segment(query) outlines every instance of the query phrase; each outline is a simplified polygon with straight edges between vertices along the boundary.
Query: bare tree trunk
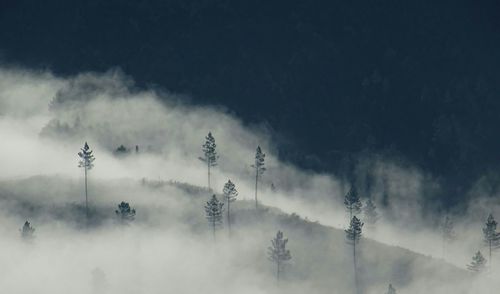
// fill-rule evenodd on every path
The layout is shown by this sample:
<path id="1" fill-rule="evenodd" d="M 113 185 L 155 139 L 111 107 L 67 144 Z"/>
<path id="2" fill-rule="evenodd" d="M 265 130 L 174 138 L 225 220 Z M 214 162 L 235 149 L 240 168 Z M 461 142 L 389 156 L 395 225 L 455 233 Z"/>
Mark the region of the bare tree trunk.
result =
<path id="1" fill-rule="evenodd" d="M 230 212 L 230 201 L 231 200 L 227 199 L 227 213 L 228 229 L 229 235 L 231 235 L 231 229 Z"/>
<path id="2" fill-rule="evenodd" d="M 356 241 L 354 241 L 353 244 L 353 261 L 354 275 L 355 293 L 360 294 L 358 284 L 357 270 L 356 253 Z"/>
<path id="3" fill-rule="evenodd" d="M 279 282 L 280 274 L 280 262 L 278 259 L 277 264 L 277 283 Z"/>
<path id="4" fill-rule="evenodd" d="M 256 168 L 256 172 L 255 185 L 255 205 L 257 211 L 258 208 L 258 201 L 257 197 L 258 185 L 258 168 Z"/>
<path id="5" fill-rule="evenodd" d="M 207 159 L 208 175 L 208 187 L 209 191 L 211 191 L 211 187 L 210 176 L 210 160 Z"/>
<path id="6" fill-rule="evenodd" d="M 213 239 L 215 243 L 216 240 L 216 234 L 215 229 L 216 223 L 215 225 L 215 220 L 212 221 L 213 235 Z"/>
<path id="7" fill-rule="evenodd" d="M 490 268 L 492 264 L 492 240 L 489 240 L 489 256 Z"/>
<path id="8" fill-rule="evenodd" d="M 89 215 L 88 210 L 88 196 L 87 179 L 87 168 L 85 165 L 84 169 L 85 177 L 85 193 L 86 203 L 85 201 L 86 205 L 85 207 L 86 209 L 86 214 L 87 224 L 88 222 Z"/>

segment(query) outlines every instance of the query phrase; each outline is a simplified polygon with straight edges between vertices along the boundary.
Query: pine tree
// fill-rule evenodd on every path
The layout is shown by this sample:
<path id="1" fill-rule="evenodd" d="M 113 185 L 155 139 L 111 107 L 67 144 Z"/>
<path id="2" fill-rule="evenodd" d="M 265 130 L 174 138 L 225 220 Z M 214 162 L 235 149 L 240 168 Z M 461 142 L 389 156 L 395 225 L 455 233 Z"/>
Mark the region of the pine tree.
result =
<path id="1" fill-rule="evenodd" d="M 224 203 L 220 202 L 217 198 L 215 194 L 214 194 L 210 200 L 206 203 L 205 208 L 206 217 L 208 221 L 210 226 L 212 227 L 213 235 L 214 241 L 216 237 L 216 229 L 222 227 L 223 211 L 223 207 Z"/>
<path id="2" fill-rule="evenodd" d="M 371 199 L 368 199 L 363 209 L 365 220 L 369 225 L 375 225 L 379 218 L 379 216 L 375 205 Z"/>
<path id="3" fill-rule="evenodd" d="M 78 167 L 82 168 L 84 169 L 85 185 L 85 200 L 86 216 L 88 222 L 88 215 L 89 217 L 88 208 L 88 196 L 87 177 L 88 171 L 92 169 L 94 166 L 93 161 L 94 163 L 95 158 L 92 151 L 86 141 L 82 149 L 81 147 L 81 152 L 78 153 L 79 158 L 80 158 Z"/>
<path id="4" fill-rule="evenodd" d="M 228 180 L 228 182 L 224 185 L 223 192 L 224 200 L 227 206 L 227 221 L 229 234 L 231 232 L 231 228 L 230 209 L 230 204 L 235 201 L 238 195 L 238 192 L 235 187 L 235 184 L 230 181 L 232 180 Z"/>
<path id="5" fill-rule="evenodd" d="M 284 239 L 282 231 L 278 231 L 276 237 L 270 241 L 272 245 L 268 248 L 268 259 L 272 262 L 276 264 L 276 278 L 278 282 L 280 278 L 280 274 L 282 271 L 284 266 L 291 258 L 290 250 L 286 249 L 287 242 L 288 244 L 288 239 Z"/>
<path id="6" fill-rule="evenodd" d="M 27 241 L 31 241 L 34 237 L 34 234 L 35 230 L 31 225 L 29 221 L 26 221 L 21 229 L 20 228 L 21 236 L 22 238 Z"/>
<path id="7" fill-rule="evenodd" d="M 357 214 L 361 212 L 362 204 L 354 184 L 345 196 L 344 201 L 347 211 L 349 211 L 349 216 L 351 220 L 353 216 L 353 214 Z"/>
<path id="8" fill-rule="evenodd" d="M 492 257 L 492 251 L 493 249 L 497 249 L 500 245 L 500 234 L 496 232 L 497 224 L 497 223 L 491 213 L 488 217 L 487 221 L 484 228 L 483 227 L 484 241 L 487 246 L 488 246 L 489 250 L 489 257 L 490 263 L 491 265 Z"/>
<path id="9" fill-rule="evenodd" d="M 388 289 L 386 293 L 387 294 L 396 294 L 396 289 L 391 285 L 393 284 L 389 284 Z"/>
<path id="10" fill-rule="evenodd" d="M 353 250 L 353 261 L 354 275 L 354 279 L 356 291 L 358 293 L 357 267 L 356 250 L 356 246 L 360 239 L 362 234 L 362 228 L 364 224 L 355 216 L 354 215 L 351 219 L 350 223 L 349 228 L 345 230 L 347 239 L 349 244 L 352 246 Z"/>
<path id="11" fill-rule="evenodd" d="M 216 145 L 215 140 L 211 133 L 212 132 L 209 132 L 205 139 L 205 143 L 202 145 L 203 157 L 198 158 L 206 164 L 207 164 L 208 174 L 208 187 L 210 191 L 211 189 L 211 168 L 217 166 L 217 161 L 219 157 L 217 154 L 216 149 Z"/>
<path id="12" fill-rule="evenodd" d="M 449 216 L 445 216 L 445 217 L 441 225 L 442 241 L 442 254 L 444 258 L 446 244 L 447 245 L 452 242 L 456 237 L 455 231 L 454 230 L 454 226 L 453 222 Z"/>
<path id="13" fill-rule="evenodd" d="M 472 258 L 472 262 L 466 266 L 471 271 L 479 273 L 485 270 L 487 261 L 485 259 L 480 251 L 478 251 Z"/>
<path id="14" fill-rule="evenodd" d="M 122 223 L 127 223 L 134 220 L 135 218 L 136 213 L 135 209 L 131 209 L 129 203 L 125 202 L 122 201 L 118 206 L 118 210 L 115 210 L 116 215 L 118 216 Z"/>
<path id="15" fill-rule="evenodd" d="M 255 162 L 251 167 L 255 169 L 255 202 L 256 210 L 258 207 L 258 200 L 257 196 L 258 192 L 258 184 L 259 180 L 262 176 L 266 169 L 264 166 L 265 164 L 265 155 L 262 151 L 259 145 L 256 150 L 255 158 Z"/>

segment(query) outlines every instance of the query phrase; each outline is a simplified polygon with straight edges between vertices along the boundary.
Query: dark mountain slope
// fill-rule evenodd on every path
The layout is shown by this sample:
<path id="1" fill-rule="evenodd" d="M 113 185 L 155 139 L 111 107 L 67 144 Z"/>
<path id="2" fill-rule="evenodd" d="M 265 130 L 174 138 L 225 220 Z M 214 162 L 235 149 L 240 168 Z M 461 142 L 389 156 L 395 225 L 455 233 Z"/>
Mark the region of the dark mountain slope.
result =
<path id="1" fill-rule="evenodd" d="M 455 202 L 484 171 L 497 169 L 500 162 L 498 132 L 500 105 L 498 84 L 500 63 L 499 4 L 495 1 L 302 1 L 157 0 L 147 1 L 42 1 L 4 0 L 0 5 L 0 52 L 6 62 L 51 69 L 60 74 L 74 74 L 83 70 L 103 71 L 113 67 L 120 67 L 137 80 L 139 86 L 154 84 L 173 91 L 192 94 L 194 104 L 223 104 L 250 123 L 263 121 L 282 138 L 279 155 L 304 167 L 335 172 L 352 177 L 350 172 L 360 152 L 379 153 L 403 158 L 429 171 L 442 180 L 444 202 Z"/>

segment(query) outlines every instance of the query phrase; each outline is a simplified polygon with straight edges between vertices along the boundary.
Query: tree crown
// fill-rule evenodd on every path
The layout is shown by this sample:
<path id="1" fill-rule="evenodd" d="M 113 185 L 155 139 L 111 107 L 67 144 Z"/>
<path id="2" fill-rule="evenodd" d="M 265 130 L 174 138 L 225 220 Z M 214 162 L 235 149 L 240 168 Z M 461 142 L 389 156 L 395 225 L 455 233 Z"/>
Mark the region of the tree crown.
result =
<path id="1" fill-rule="evenodd" d="M 122 201 L 118 206 L 118 210 L 115 210 L 116 215 L 120 217 L 123 220 L 127 221 L 131 221 L 135 219 L 136 211 L 130 207 L 129 203 L 125 202 Z"/>
<path id="2" fill-rule="evenodd" d="M 359 213 L 361 210 L 362 204 L 359 196 L 357 190 L 354 185 L 353 185 L 345 196 L 344 199 L 344 203 L 347 209 L 347 210 L 351 211 L 355 213 Z"/>
<path id="3" fill-rule="evenodd" d="M 291 255 L 289 250 L 285 248 L 288 242 L 288 239 L 285 239 L 282 232 L 278 230 L 276 237 L 271 240 L 271 245 L 268 249 L 268 257 L 270 261 L 277 262 L 279 263 L 287 261 L 291 259 Z"/>
<path id="4" fill-rule="evenodd" d="M 23 226 L 21 230 L 20 229 L 22 238 L 28 240 L 33 238 L 34 236 L 35 228 L 33 228 L 29 221 L 26 221 Z"/>
<path id="5" fill-rule="evenodd" d="M 364 224 L 355 216 L 353 216 L 350 222 L 349 228 L 345 230 L 348 241 L 352 243 L 356 243 L 360 240 L 362 233 L 362 228 Z"/>
<path id="6" fill-rule="evenodd" d="M 199 157 L 200 160 L 206 163 L 210 166 L 216 166 L 217 164 L 217 160 L 219 157 L 217 154 L 216 150 L 216 146 L 215 139 L 210 131 L 207 136 L 205 138 L 205 143 L 202 145 L 203 157 Z"/>
<path id="7" fill-rule="evenodd" d="M 265 153 L 263 153 L 260 146 L 258 146 L 256 150 L 255 159 L 255 161 L 253 165 L 250 166 L 254 168 L 255 168 L 257 172 L 257 175 L 260 176 L 266 171 L 266 168 L 264 167 L 265 163 Z"/>
<path id="8" fill-rule="evenodd" d="M 481 272 L 485 269 L 486 265 L 486 260 L 480 251 L 479 251 L 475 253 L 475 254 L 472 258 L 472 262 L 468 265 L 467 266 L 468 269 L 474 272 Z"/>
<path id="9" fill-rule="evenodd" d="M 223 191 L 224 199 L 229 202 L 231 202 L 235 201 L 238 195 L 238 191 L 237 191 L 234 183 L 230 180 L 228 180 L 228 181 L 224 186 Z"/>
<path id="10" fill-rule="evenodd" d="M 496 247 L 500 246 L 500 234 L 496 232 L 497 224 L 492 214 L 491 213 L 488 217 L 484 228 L 483 227 L 484 240 L 488 245 L 492 245 Z"/>
<path id="11" fill-rule="evenodd" d="M 220 226 L 222 225 L 223 211 L 223 207 L 224 203 L 220 202 L 217 198 L 215 194 L 214 194 L 208 202 L 206 203 L 205 207 L 206 217 L 212 225 Z"/>
<path id="12" fill-rule="evenodd" d="M 78 154 L 79 158 L 80 158 L 79 163 L 79 167 L 85 168 L 88 169 L 92 169 L 94 165 L 93 163 L 95 159 L 93 152 L 90 148 L 87 142 L 85 142 L 84 146 Z"/>

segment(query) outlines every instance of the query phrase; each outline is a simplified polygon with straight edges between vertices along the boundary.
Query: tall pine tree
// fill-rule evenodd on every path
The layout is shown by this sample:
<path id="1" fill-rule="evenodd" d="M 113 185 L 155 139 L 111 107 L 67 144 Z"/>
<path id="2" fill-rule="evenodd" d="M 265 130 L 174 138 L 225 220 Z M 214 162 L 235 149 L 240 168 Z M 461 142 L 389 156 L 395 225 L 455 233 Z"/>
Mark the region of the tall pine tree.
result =
<path id="1" fill-rule="evenodd" d="M 485 244 L 488 246 L 489 250 L 489 257 L 490 263 L 491 265 L 492 257 L 492 251 L 493 249 L 497 249 L 500 245 L 500 237 L 499 233 L 496 232 L 497 224 L 492 214 L 490 214 L 483 229 L 484 239 Z"/>
<path id="2" fill-rule="evenodd" d="M 84 145 L 84 146 L 78 154 L 79 158 L 79 167 L 84 169 L 85 185 L 85 199 L 86 217 L 88 222 L 89 211 L 88 213 L 88 184 L 87 186 L 88 180 L 87 181 L 88 175 L 88 171 L 92 169 L 94 166 L 93 162 L 95 161 L 95 158 L 92 151 L 86 141 Z"/>
<path id="3" fill-rule="evenodd" d="M 256 210 L 258 207 L 258 196 L 257 198 L 258 192 L 258 184 L 259 180 L 266 169 L 264 166 L 265 164 L 265 155 L 262 151 L 259 145 L 256 150 L 255 159 L 254 165 L 250 165 L 255 169 L 255 204 Z"/>
<path id="4" fill-rule="evenodd" d="M 289 250 L 285 248 L 289 240 L 283 237 L 283 233 L 280 231 L 278 231 L 276 237 L 271 240 L 271 245 L 268 249 L 268 259 L 276 265 L 276 278 L 279 282 L 281 272 L 282 273 L 284 265 L 291 259 L 291 255 Z"/>
<path id="5" fill-rule="evenodd" d="M 344 200 L 344 204 L 346 208 L 349 213 L 349 218 L 352 219 L 353 215 L 353 214 L 357 214 L 361 212 L 362 204 L 358 194 L 357 190 L 353 184 L 351 188 L 345 196 Z"/>
<path id="6" fill-rule="evenodd" d="M 208 187 L 210 191 L 211 189 L 211 168 L 217 166 L 217 161 L 219 157 L 217 154 L 216 149 L 216 145 L 215 140 L 210 131 L 207 136 L 205 138 L 205 142 L 202 146 L 203 157 L 199 157 L 200 160 L 204 162 L 207 166 L 208 178 Z"/>
<path id="7" fill-rule="evenodd" d="M 349 228 L 345 230 L 346 236 L 348 243 L 352 246 L 353 250 L 353 258 L 354 280 L 356 292 L 357 293 L 359 293 L 358 277 L 357 272 L 357 263 L 356 246 L 360 239 L 362 234 L 362 228 L 364 224 L 355 216 L 354 215 L 351 219 L 350 223 Z"/>
<path id="8" fill-rule="evenodd" d="M 485 259 L 480 251 L 478 251 L 472 258 L 472 262 L 466 266 L 471 271 L 479 273 L 484 271 L 486 267 L 486 263 L 487 263 L 486 259 Z"/>
<path id="9" fill-rule="evenodd" d="M 228 181 L 224 186 L 223 190 L 224 200 L 227 206 L 227 220 L 228 230 L 230 234 L 231 232 L 231 225 L 230 204 L 235 201 L 238 195 L 238 191 L 236 189 L 235 184 L 230 181 L 232 180 L 228 180 Z"/>
<path id="10" fill-rule="evenodd" d="M 206 203 L 205 208 L 206 217 L 212 229 L 214 241 L 215 241 L 216 237 L 216 230 L 221 227 L 222 227 L 223 213 L 223 207 L 224 203 L 220 202 L 217 198 L 215 194 L 214 194 L 208 202 Z"/>

